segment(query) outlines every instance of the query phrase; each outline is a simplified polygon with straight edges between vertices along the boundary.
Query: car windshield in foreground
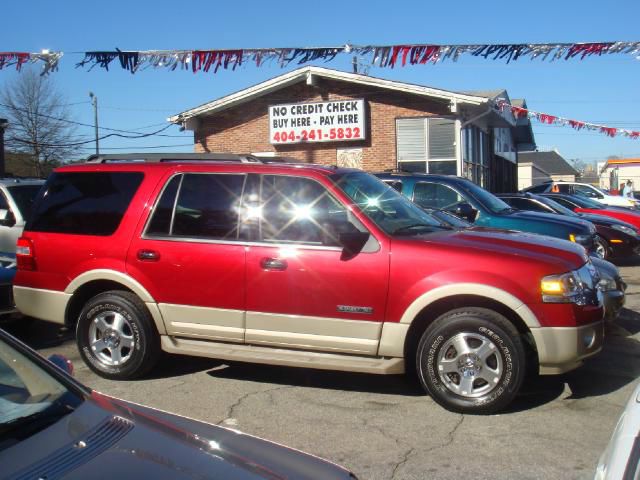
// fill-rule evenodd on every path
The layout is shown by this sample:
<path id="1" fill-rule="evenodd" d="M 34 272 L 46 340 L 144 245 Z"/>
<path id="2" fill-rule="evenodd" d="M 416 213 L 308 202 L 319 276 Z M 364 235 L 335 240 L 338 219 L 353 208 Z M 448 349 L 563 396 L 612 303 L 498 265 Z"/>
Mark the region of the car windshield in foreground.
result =
<path id="1" fill-rule="evenodd" d="M 462 188 L 479 202 L 487 209 L 493 213 L 506 213 L 515 210 L 502 200 L 486 190 L 469 181 L 462 181 Z"/>
<path id="2" fill-rule="evenodd" d="M 449 229 L 438 220 L 425 212 L 390 186 L 373 176 L 363 172 L 349 172 L 330 175 L 332 180 L 363 212 L 366 216 L 385 232 L 390 235 L 410 235 Z"/>
<path id="3" fill-rule="evenodd" d="M 80 398 L 29 358 L 0 339 L 0 451 L 21 439 L 25 438 L 50 425 L 63 416 L 69 413 L 81 402 Z"/>
<path id="4" fill-rule="evenodd" d="M 43 185 L 18 185 L 7 187 L 17 206 L 24 220 L 27 221 L 30 217 L 34 200 Z"/>

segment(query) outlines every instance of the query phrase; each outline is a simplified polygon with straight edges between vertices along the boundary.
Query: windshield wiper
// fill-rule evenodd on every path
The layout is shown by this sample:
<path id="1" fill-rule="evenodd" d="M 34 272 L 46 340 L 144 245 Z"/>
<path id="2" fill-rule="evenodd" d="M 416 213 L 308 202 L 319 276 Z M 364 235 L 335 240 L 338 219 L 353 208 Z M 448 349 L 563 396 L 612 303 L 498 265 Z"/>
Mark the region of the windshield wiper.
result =
<path id="1" fill-rule="evenodd" d="M 402 232 L 407 233 L 412 233 L 409 230 L 421 228 L 432 229 L 450 229 L 452 228 L 447 226 L 441 225 L 433 225 L 421 223 L 417 223 L 415 224 L 411 224 L 400 227 L 394 230 L 391 235 L 401 234 Z"/>

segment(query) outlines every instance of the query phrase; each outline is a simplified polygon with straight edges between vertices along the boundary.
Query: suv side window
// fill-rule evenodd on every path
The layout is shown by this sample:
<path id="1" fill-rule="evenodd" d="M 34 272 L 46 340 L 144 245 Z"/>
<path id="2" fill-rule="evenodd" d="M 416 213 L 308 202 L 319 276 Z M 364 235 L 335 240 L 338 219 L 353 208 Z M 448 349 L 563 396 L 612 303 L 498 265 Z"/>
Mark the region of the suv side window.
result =
<path id="1" fill-rule="evenodd" d="M 465 198 L 460 195 L 457 191 L 446 185 L 428 182 L 420 182 L 415 184 L 414 189 L 413 201 L 419 206 L 427 208 L 446 209 L 460 203 L 466 203 Z"/>
<path id="2" fill-rule="evenodd" d="M 574 185 L 574 189 L 576 194 L 578 194 L 591 198 L 603 198 L 605 197 L 596 190 L 587 186 L 579 185 Z"/>
<path id="3" fill-rule="evenodd" d="M 31 231 L 104 236 L 112 235 L 117 229 L 132 199 L 143 179 L 143 172 L 68 172 L 52 174 L 40 193 L 30 220 L 25 230 Z"/>
<path id="4" fill-rule="evenodd" d="M 571 185 L 565 184 L 556 184 L 558 188 L 558 192 L 565 194 L 572 194 L 574 193 Z"/>
<path id="5" fill-rule="evenodd" d="M 312 179 L 287 176 L 263 175 L 261 185 L 261 201 L 260 240 L 271 243 L 291 243 L 340 247 L 339 237 L 341 233 L 355 232 L 359 230 L 350 222 L 346 208 L 331 196 L 322 185 Z"/>
<path id="6" fill-rule="evenodd" d="M 195 238 L 237 240 L 240 203 L 246 178 L 246 175 L 229 174 L 194 174 L 190 173 L 175 177 L 169 182 L 157 204 L 146 234 Z"/>

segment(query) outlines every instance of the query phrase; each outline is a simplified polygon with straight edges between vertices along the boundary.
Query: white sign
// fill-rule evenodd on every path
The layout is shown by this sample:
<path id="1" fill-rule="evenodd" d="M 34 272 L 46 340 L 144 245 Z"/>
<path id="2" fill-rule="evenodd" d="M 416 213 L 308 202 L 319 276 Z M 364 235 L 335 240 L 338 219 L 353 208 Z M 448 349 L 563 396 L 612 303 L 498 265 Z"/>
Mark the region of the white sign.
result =
<path id="1" fill-rule="evenodd" d="M 338 142 L 360 140 L 365 139 L 365 126 L 364 103 L 363 99 L 355 100 L 342 100 L 314 103 L 276 105 L 269 107 L 270 144 L 289 144 L 307 142 Z"/>

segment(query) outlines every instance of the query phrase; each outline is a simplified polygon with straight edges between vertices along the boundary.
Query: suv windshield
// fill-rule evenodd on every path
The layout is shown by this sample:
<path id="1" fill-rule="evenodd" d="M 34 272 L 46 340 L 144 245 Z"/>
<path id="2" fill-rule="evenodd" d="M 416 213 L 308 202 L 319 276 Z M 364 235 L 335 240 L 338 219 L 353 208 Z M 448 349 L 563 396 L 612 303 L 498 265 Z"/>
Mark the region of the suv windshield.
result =
<path id="1" fill-rule="evenodd" d="M 25 355 L 12 347 L 0 337 L 0 451 L 14 444 L 14 440 L 25 438 L 50 425 L 63 416 L 71 412 L 80 403 L 81 399 Z"/>
<path id="2" fill-rule="evenodd" d="M 483 207 L 494 213 L 503 213 L 513 210 L 508 204 L 484 189 L 469 181 L 461 181 L 460 184 L 461 188 L 481 203 Z"/>
<path id="3" fill-rule="evenodd" d="M 29 220 L 32 210 L 34 200 L 43 185 L 14 185 L 7 188 L 17 206 L 17 207 L 25 221 Z"/>
<path id="4" fill-rule="evenodd" d="M 341 190 L 362 210 L 364 214 L 380 228 L 388 234 L 393 235 L 405 235 L 418 233 L 431 232 L 448 228 L 440 222 L 425 212 L 388 185 L 373 176 L 363 172 L 350 172 L 331 175 L 330 177 Z"/>

